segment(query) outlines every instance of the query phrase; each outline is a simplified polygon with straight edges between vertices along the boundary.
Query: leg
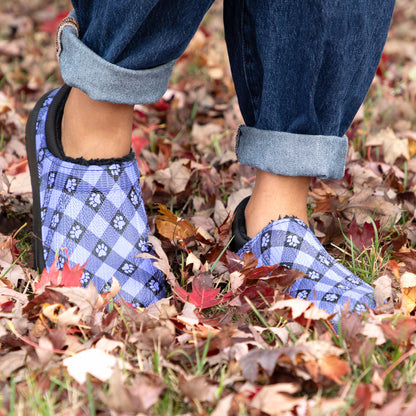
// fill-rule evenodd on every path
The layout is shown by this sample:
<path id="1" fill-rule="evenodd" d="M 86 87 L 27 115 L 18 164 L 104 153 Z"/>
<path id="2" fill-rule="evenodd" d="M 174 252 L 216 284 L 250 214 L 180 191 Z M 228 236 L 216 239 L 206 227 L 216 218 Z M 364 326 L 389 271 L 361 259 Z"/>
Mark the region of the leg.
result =
<path id="1" fill-rule="evenodd" d="M 264 2 L 253 0 L 231 0 L 225 3 L 226 37 L 237 95 L 246 126 L 241 127 L 237 137 L 237 154 L 241 162 L 257 169 L 256 182 L 250 202 L 244 204 L 243 220 L 247 235 L 241 241 L 254 237 L 243 249 L 256 251 L 253 240 L 259 240 L 258 258 L 260 263 L 279 262 L 306 272 L 309 277 L 296 282 L 289 293 L 313 300 L 329 311 L 336 310 L 335 306 L 323 301 L 326 294 L 332 291 L 338 307 L 350 297 L 352 308 L 361 303 L 360 299 L 366 291 L 370 294 L 371 287 L 356 290 L 343 280 L 352 274 L 330 259 L 317 240 L 308 235 L 310 230 L 289 219 L 274 221 L 281 217 L 294 215 L 305 220 L 308 177 L 339 179 L 343 176 L 348 142 L 344 134 L 363 100 L 374 76 L 386 38 L 395 1 L 376 0 L 324 1 L 311 0 Z M 276 234 L 269 229 L 270 220 L 275 222 Z M 326 259 L 323 264 L 314 262 L 317 258 Z"/>
<path id="2" fill-rule="evenodd" d="M 73 2 L 75 10 L 65 21 L 59 32 L 58 41 L 61 72 L 67 85 L 44 96 L 33 110 L 27 125 L 27 146 L 34 200 L 34 248 L 37 268 L 50 267 L 58 254 L 57 266 L 61 268 L 66 259 L 73 265 L 86 263 L 81 283 L 85 287 L 91 280 L 99 291 L 104 290 L 113 277 L 120 281 L 122 298 L 136 306 L 146 306 L 165 295 L 163 277 L 150 260 L 138 256 L 148 250 L 147 237 L 149 230 L 141 192 L 137 162 L 130 148 L 133 104 L 157 101 L 164 92 L 175 60 L 186 47 L 212 0 L 202 1 L 200 7 L 189 8 L 184 0 L 172 4 L 166 0 L 143 0 L 140 7 L 133 1 L 116 2 L 99 0 L 87 2 Z"/>

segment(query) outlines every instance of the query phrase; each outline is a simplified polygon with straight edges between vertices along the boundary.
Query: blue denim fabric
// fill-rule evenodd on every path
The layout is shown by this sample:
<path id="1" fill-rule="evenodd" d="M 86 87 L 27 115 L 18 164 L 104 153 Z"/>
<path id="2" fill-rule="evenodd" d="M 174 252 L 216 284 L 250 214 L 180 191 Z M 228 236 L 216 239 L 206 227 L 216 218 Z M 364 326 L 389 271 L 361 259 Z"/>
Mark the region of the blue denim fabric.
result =
<path id="1" fill-rule="evenodd" d="M 367 92 L 377 67 L 386 38 L 395 0 L 224 0 L 224 22 L 226 39 L 235 86 L 246 127 L 241 128 L 237 146 L 237 153 L 241 163 L 274 173 L 292 176 L 314 176 L 335 179 L 343 176 L 347 143 L 344 135 Z M 62 49 L 60 60 L 63 77 L 68 84 L 79 88 L 95 99 L 133 104 L 157 100 L 165 90 L 173 64 L 187 46 L 212 0 L 201 0 L 194 2 L 183 0 L 125 0 L 118 2 L 108 0 L 72 1 L 80 27 L 80 41 L 71 27 L 64 28 L 61 39 Z"/>

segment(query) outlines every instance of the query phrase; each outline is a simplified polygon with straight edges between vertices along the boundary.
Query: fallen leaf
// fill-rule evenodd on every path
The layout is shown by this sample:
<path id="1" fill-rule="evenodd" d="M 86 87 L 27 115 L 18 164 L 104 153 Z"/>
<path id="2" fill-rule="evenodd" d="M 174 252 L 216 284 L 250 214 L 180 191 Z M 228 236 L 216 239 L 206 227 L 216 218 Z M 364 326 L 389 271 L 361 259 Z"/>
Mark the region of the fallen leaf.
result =
<path id="1" fill-rule="evenodd" d="M 260 390 L 254 397 L 251 403 L 251 406 L 269 415 L 274 416 L 282 415 L 285 412 L 291 412 L 305 398 L 299 397 L 293 397 L 291 396 L 299 391 L 299 386 L 292 383 L 280 383 L 271 385 L 263 386 Z"/>
<path id="2" fill-rule="evenodd" d="M 103 382 L 110 380 L 115 369 L 118 368 L 126 368 L 130 369 L 132 367 L 126 362 L 124 362 L 119 358 L 107 353 L 101 349 L 91 348 L 80 352 L 71 357 L 64 359 L 63 364 L 67 368 L 68 372 L 78 383 L 83 384 L 86 382 L 87 374 L 90 374 L 96 378 Z"/>
<path id="3" fill-rule="evenodd" d="M 188 221 L 177 217 L 174 213 L 169 210 L 162 204 L 157 204 L 158 212 L 156 219 L 156 226 L 159 233 L 163 236 L 172 241 L 176 239 L 183 240 L 195 236 L 197 231 L 193 225 Z"/>
<path id="4" fill-rule="evenodd" d="M 380 132 L 373 136 L 370 135 L 366 140 L 366 146 L 383 146 L 383 152 L 386 163 L 393 165 L 398 158 L 402 157 L 406 159 L 406 160 L 410 159 L 408 139 L 402 139 L 398 138 L 391 128 L 387 128 L 380 131 Z"/>
<path id="5" fill-rule="evenodd" d="M 209 382 L 205 377 L 201 376 L 202 377 L 191 377 L 189 378 L 181 377 L 179 381 L 179 388 L 182 393 L 187 397 L 192 400 L 197 400 L 201 402 L 213 402 L 215 399 L 215 397 L 218 387 L 217 383 Z"/>
<path id="6" fill-rule="evenodd" d="M 405 272 L 400 279 L 400 284 L 402 291 L 403 296 L 402 305 L 402 309 L 404 313 L 409 315 L 415 309 L 416 305 L 416 274 L 409 272 Z"/>
<path id="7" fill-rule="evenodd" d="M 212 279 L 209 274 L 205 273 L 198 276 L 193 279 L 192 286 L 192 290 L 191 294 L 178 285 L 177 287 L 173 288 L 174 292 L 183 302 L 187 302 L 191 303 L 200 309 L 205 309 L 217 305 L 226 301 L 230 299 L 232 293 L 228 293 L 220 298 L 216 298 L 220 292 L 219 288 L 216 289 L 212 287 Z"/>

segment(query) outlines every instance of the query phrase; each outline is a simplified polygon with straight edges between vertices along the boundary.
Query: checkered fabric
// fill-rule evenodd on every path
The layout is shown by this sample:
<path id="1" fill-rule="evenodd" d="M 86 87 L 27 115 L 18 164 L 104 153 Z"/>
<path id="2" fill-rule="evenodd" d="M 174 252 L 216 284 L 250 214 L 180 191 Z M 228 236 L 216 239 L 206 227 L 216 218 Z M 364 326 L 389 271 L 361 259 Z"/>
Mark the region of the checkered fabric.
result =
<path id="1" fill-rule="evenodd" d="M 165 296 L 164 275 L 154 267 L 151 260 L 138 258 L 138 254 L 149 251 L 147 236 L 149 230 L 139 182 L 140 175 L 136 160 L 116 162 L 108 165 L 92 165 L 86 166 L 62 160 L 52 155 L 46 145 L 45 126 L 49 107 L 57 91 L 56 89 L 45 101 L 39 111 L 36 126 L 36 140 L 39 180 L 43 251 L 46 267 L 50 267 L 58 253 L 58 264 L 61 268 L 66 258 L 65 248 L 68 252 L 71 265 L 87 263 L 81 281 L 82 286 L 87 286 L 91 280 L 99 291 L 106 291 L 114 276 L 121 285 L 121 297 L 135 307 L 148 305 Z"/>
<path id="2" fill-rule="evenodd" d="M 352 273 L 329 255 L 310 229 L 304 222 L 296 218 L 287 217 L 271 223 L 267 226 L 256 236 L 242 247 L 237 253 L 240 257 L 246 252 L 251 251 L 256 256 L 259 266 L 266 265 L 280 264 L 290 269 L 296 269 L 306 274 L 305 278 L 297 279 L 288 291 L 291 296 L 312 301 L 320 308 L 331 314 L 340 312 L 344 304 L 349 300 L 351 310 L 359 313 L 366 310 L 365 304 L 371 308 L 375 308 L 375 303 L 373 299 L 373 288 Z"/>

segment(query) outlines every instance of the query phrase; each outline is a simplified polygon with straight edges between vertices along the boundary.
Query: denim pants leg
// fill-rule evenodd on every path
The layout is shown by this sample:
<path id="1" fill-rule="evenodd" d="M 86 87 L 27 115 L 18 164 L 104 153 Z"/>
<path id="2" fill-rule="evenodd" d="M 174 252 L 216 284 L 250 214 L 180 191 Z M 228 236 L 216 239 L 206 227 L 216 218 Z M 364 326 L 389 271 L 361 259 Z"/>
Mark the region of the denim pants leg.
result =
<path id="1" fill-rule="evenodd" d="M 281 0 L 275 1 L 253 0 L 224 0 L 225 31 L 235 87 L 246 126 L 240 128 L 237 139 L 237 154 L 241 163 L 274 173 L 291 176 L 311 176 L 335 179 L 343 177 L 348 142 L 344 135 L 364 99 L 376 71 L 386 39 L 394 6 L 394 0 Z"/>
<path id="2" fill-rule="evenodd" d="M 69 85 L 80 89 L 88 94 L 92 99 L 127 104 L 141 104 L 155 102 L 163 95 L 167 88 L 169 78 L 176 59 L 183 53 L 197 29 L 202 19 L 214 0 L 198 0 L 194 2 L 187 0 L 124 0 L 120 1 L 108 0 L 71 0 L 74 8 L 69 17 L 76 19 L 78 28 L 73 25 L 63 22 L 57 41 L 60 45 L 61 51 L 59 55 L 60 67 L 63 79 Z"/>
<path id="3" fill-rule="evenodd" d="M 348 141 L 344 134 L 365 97 L 376 70 L 386 38 L 395 0 L 224 0 L 224 25 L 233 77 L 241 109 L 246 125 L 240 128 L 237 138 L 237 154 L 241 163 L 273 173 L 292 176 L 312 176 L 335 179 L 343 176 Z M 147 103 L 157 100 L 164 93 L 175 61 L 186 47 L 213 0 L 199 0 L 195 2 L 183 0 L 125 0 L 117 2 L 110 0 L 96 0 L 86 1 L 73 0 L 76 18 L 79 24 L 79 34 L 73 26 L 64 27 L 60 37 L 62 48 L 60 62 L 63 78 L 68 84 L 79 88 L 94 99 L 126 104 Z"/>

